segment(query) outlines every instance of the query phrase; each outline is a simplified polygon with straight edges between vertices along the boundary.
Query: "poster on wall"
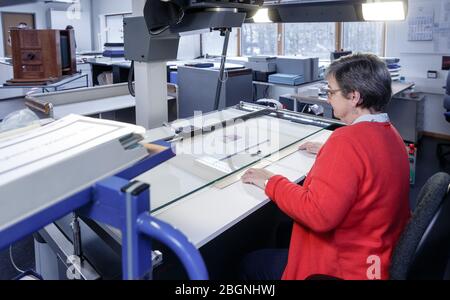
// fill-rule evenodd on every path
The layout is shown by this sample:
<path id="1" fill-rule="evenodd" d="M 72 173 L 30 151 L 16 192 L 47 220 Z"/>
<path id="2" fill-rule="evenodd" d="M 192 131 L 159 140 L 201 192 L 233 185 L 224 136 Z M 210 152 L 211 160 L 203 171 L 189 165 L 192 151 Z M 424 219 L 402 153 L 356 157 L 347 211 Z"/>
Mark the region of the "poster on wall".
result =
<path id="1" fill-rule="evenodd" d="M 408 41 L 433 41 L 434 12 L 433 7 L 423 5 L 419 5 L 412 8 L 411 9 L 408 24 Z"/>
<path id="2" fill-rule="evenodd" d="M 435 26 L 434 35 L 435 36 L 434 43 L 434 51 L 437 53 L 450 53 L 450 0 L 442 0 L 439 12 L 438 22 Z"/>

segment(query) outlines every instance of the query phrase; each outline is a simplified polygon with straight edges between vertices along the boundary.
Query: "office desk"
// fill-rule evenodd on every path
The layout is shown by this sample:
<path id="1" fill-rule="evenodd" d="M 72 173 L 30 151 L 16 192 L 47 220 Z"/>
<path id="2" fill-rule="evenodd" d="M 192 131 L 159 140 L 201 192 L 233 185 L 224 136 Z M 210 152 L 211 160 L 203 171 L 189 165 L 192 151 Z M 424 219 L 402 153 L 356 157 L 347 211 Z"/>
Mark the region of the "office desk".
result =
<path id="1" fill-rule="evenodd" d="M 391 87 L 392 85 L 392 93 L 394 96 L 394 97 L 400 93 L 401 93 L 413 87 L 416 84 L 409 82 L 407 82 L 393 81 Z"/>
<path id="2" fill-rule="evenodd" d="M 292 85 L 282 84 L 272 83 L 260 81 L 253 81 L 253 85 L 255 86 L 260 85 L 260 86 L 273 87 L 277 87 L 293 89 L 294 93 L 293 95 L 297 95 L 299 94 L 299 90 L 305 88 L 312 87 L 318 84 L 318 82 L 322 82 L 322 80 L 318 80 L 320 81 L 316 81 L 299 85 Z M 294 111 L 298 112 L 298 107 L 297 100 L 293 102 L 294 107 Z"/>
<path id="3" fill-rule="evenodd" d="M 255 115 L 245 123 L 237 122 L 226 127 L 199 135 L 189 136 L 182 140 L 175 139 L 172 146 L 178 154 L 171 159 L 131 179 L 151 184 L 150 194 L 151 214 L 155 217 L 170 224 L 183 232 L 194 245 L 201 250 L 212 278 L 223 278 L 230 267 L 238 264 L 243 255 L 259 244 L 253 244 L 253 240 L 268 241 L 269 229 L 276 227 L 273 216 L 261 216 L 260 213 L 275 208 L 265 194 L 263 190 L 251 185 L 244 184 L 239 180 L 242 174 L 248 167 L 260 167 L 285 176 L 293 181 L 298 182 L 309 172 L 315 160 L 315 156 L 298 150 L 298 144 L 307 141 L 325 142 L 332 132 L 323 128 L 334 123 L 318 118 L 313 122 L 311 117 L 285 111 L 274 114 L 259 105 L 259 109 L 265 111 L 263 115 Z M 82 235 L 82 242 L 90 261 L 96 268 L 108 258 L 114 261 L 115 253 L 110 255 L 98 248 L 105 243 L 115 252 L 121 253 L 121 232 L 103 224 L 88 224 L 92 229 L 92 233 Z M 169 127 L 173 129 L 194 124 L 203 126 L 212 122 L 239 119 L 252 114 L 254 105 L 242 104 L 251 109 L 245 110 L 233 108 L 173 123 L 146 133 L 146 142 L 161 138 L 160 131 L 165 132 Z M 160 272 L 166 274 L 173 269 L 174 262 L 170 259 L 170 253 L 158 245 L 153 244 L 155 249 L 161 250 L 164 256 L 164 266 Z M 207 151 L 209 145 L 215 145 L 222 140 L 227 151 L 223 153 Z M 201 162 L 204 157 L 220 160 L 219 168 Z M 259 129 L 261 134 L 245 134 L 246 129 Z M 232 141 L 223 139 L 224 136 L 235 136 L 237 133 L 239 138 Z M 257 227 L 249 226 L 248 219 L 257 221 Z M 64 220 L 66 229 L 70 232 L 70 220 Z M 229 166 L 231 173 L 224 171 L 223 165 Z M 167 138 L 173 137 L 173 131 L 169 130 Z M 269 228 L 256 238 L 263 228 Z M 251 236 L 243 237 L 247 231 L 251 232 Z M 108 270 L 116 268 L 110 262 Z M 95 255 L 87 252 L 94 248 Z M 176 278 L 180 278 L 181 273 L 175 273 Z M 276 121 L 268 127 L 268 121 Z M 252 148 L 259 149 L 256 155 Z M 204 150 L 198 151 L 203 144 Z M 263 132 L 270 133 L 266 137 Z M 195 150 L 187 153 L 188 149 Z"/>
<path id="4" fill-rule="evenodd" d="M 196 247 L 200 248 L 251 214 L 270 202 L 262 189 L 241 182 L 240 178 L 245 168 L 232 176 L 224 179 L 224 184 L 221 179 L 204 186 L 203 179 L 205 175 L 189 167 L 190 154 L 182 155 L 134 179 L 152 184 L 151 199 L 152 214 L 157 218 L 166 222 L 180 229 Z M 298 145 L 307 141 L 325 142 L 332 132 L 312 125 L 301 125 L 280 121 L 277 128 L 272 129 L 290 137 L 286 140 L 280 137 L 280 144 L 290 144 L 286 149 L 279 151 L 280 158 L 276 155 L 265 158 L 254 167 L 263 167 L 276 174 L 282 174 L 292 181 L 297 182 L 301 181 L 309 171 L 314 163 L 316 156 L 305 152 L 297 151 Z M 190 124 L 202 124 L 200 120 L 207 124 L 211 120 L 220 120 L 227 119 L 231 116 L 239 117 L 241 112 L 234 109 L 228 109 L 221 112 L 215 112 L 198 117 L 189 120 Z M 196 148 L 196 142 L 177 145 L 178 150 Z M 247 160 L 243 155 L 229 158 L 237 163 Z M 291 145 L 291 135 L 306 137 Z M 263 145 L 259 145 L 263 154 L 271 151 Z M 186 193 L 176 191 L 195 191 L 182 197 L 177 196 Z M 231 127 L 222 131 L 225 132 L 236 132 Z M 206 137 L 203 141 L 213 142 L 212 137 Z M 223 132 L 219 131 L 211 135 L 223 136 Z M 167 199 L 180 199 L 174 202 L 167 201 Z M 253 125 L 245 125 L 252 129 Z M 247 143 L 253 144 L 254 140 Z M 262 121 L 268 118 L 262 117 Z M 164 203 L 169 203 L 166 207 Z"/>
<path id="5" fill-rule="evenodd" d="M 196 247 L 200 248 L 239 222 L 265 205 L 270 202 L 262 189 L 239 181 L 223 189 L 212 187 L 198 192 L 175 204 L 168 208 L 157 211 L 154 216 L 178 228 L 180 228 Z M 314 164 L 315 156 L 304 152 L 296 152 L 283 159 L 270 165 L 266 169 L 276 174 L 282 174 L 290 180 L 294 182 L 299 182 L 304 178 Z M 333 132 L 324 130 L 301 142 L 311 141 L 324 143 Z M 238 197 L 230 197 L 230 195 L 238 195 Z"/>
<path id="6" fill-rule="evenodd" d="M 93 86 L 99 85 L 98 77 L 101 73 L 106 72 L 112 72 L 113 80 L 112 84 L 127 82 L 131 65 L 131 62 L 123 61 L 87 61 L 91 66 L 93 82 Z"/>
<path id="7" fill-rule="evenodd" d="M 27 90 L 36 89 L 40 89 L 42 93 L 57 92 L 57 91 L 70 90 L 79 88 L 88 87 L 89 85 L 89 79 L 88 74 L 82 74 L 78 73 L 73 75 L 63 77 L 61 80 L 49 84 L 43 85 L 0 85 L 0 89 L 22 89 Z M 79 83 L 75 85 L 75 83 Z"/>
<path id="8" fill-rule="evenodd" d="M 392 84 L 393 97 L 386 110 L 392 122 L 404 140 L 408 142 L 415 143 L 419 141 L 423 127 L 424 103 L 425 97 L 416 93 L 405 92 L 414 86 L 414 83 L 407 83 L 395 81 Z M 295 104 L 296 102 L 321 105 L 324 109 L 324 118 L 334 118 L 332 106 L 328 103 L 326 98 L 322 97 L 316 97 L 304 95 L 301 93 L 294 95 L 290 94 L 281 96 L 284 99 L 293 99 Z M 309 84 L 309 87 L 319 86 L 320 84 L 315 83 L 313 84 Z"/>
<path id="9" fill-rule="evenodd" d="M 404 141 L 416 144 L 421 138 L 424 127 L 424 111 L 425 97 L 423 94 L 415 93 L 401 92 L 394 96 L 387 108 L 387 112 L 392 122 L 402 137 Z"/>
<path id="10" fill-rule="evenodd" d="M 41 114 L 43 113 L 45 117 L 50 117 L 56 119 L 60 119 L 72 113 L 87 116 L 96 116 L 100 118 L 109 119 L 132 123 L 135 123 L 135 98 L 129 94 L 127 82 L 113 85 L 99 86 L 69 91 L 65 91 L 53 93 L 44 93 L 27 98 L 27 105 Z M 176 86 L 168 85 L 168 102 L 169 107 L 176 100 Z M 47 116 L 45 112 L 39 109 L 43 105 L 50 107 L 50 111 Z M 173 92 L 171 88 L 175 89 Z"/>
<path id="11" fill-rule="evenodd" d="M 114 112 L 120 110 L 128 108 L 135 108 L 135 99 L 130 95 L 125 95 L 123 96 L 119 96 L 87 101 L 83 101 L 78 103 L 65 104 L 54 107 L 54 118 L 59 119 L 71 114 L 77 114 L 86 116 L 99 115 L 100 119 L 104 117 L 102 115 Z"/>
<path id="12" fill-rule="evenodd" d="M 326 118 L 330 118 L 330 119 L 334 117 L 333 113 L 333 109 L 331 105 L 328 102 L 326 98 L 322 97 L 305 96 L 301 95 L 285 95 L 281 97 L 283 97 L 286 99 L 292 98 L 294 101 L 294 108 L 295 110 L 297 106 L 297 102 L 313 105 L 318 104 L 316 105 L 321 105 L 324 109 L 324 117 Z"/>
<path id="13" fill-rule="evenodd" d="M 296 109 L 297 107 L 296 102 L 304 103 L 309 104 L 315 104 L 322 105 L 325 111 L 324 116 L 328 118 L 333 118 L 332 112 L 332 108 L 325 97 L 309 96 L 302 93 L 298 93 L 299 88 L 319 88 L 325 84 L 322 82 L 314 82 L 307 84 L 296 86 L 295 90 L 298 92 L 295 94 L 290 94 L 282 96 L 288 98 L 290 98 L 297 101 L 294 101 L 294 111 L 298 111 Z M 393 81 L 392 86 L 393 98 L 395 98 L 401 93 L 409 89 L 414 86 L 414 83 L 408 83 Z"/>

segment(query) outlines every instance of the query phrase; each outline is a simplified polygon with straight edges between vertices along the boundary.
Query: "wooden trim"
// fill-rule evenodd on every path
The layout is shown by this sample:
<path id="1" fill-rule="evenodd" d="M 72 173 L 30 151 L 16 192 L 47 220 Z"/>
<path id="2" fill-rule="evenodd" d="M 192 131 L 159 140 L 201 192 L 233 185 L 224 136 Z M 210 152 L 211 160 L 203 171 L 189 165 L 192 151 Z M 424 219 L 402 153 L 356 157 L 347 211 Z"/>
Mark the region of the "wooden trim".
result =
<path id="1" fill-rule="evenodd" d="M 204 53 L 203 55 L 203 38 L 204 36 L 202 32 L 200 35 L 199 41 L 200 53 L 200 57 L 203 57 Z"/>
<path id="2" fill-rule="evenodd" d="M 242 56 L 241 45 L 241 28 L 237 28 L 237 56 Z"/>
<path id="3" fill-rule="evenodd" d="M 423 136 L 431 137 L 434 138 L 444 140 L 450 141 L 450 135 L 447 135 L 438 133 L 428 132 L 424 131 L 423 134 Z"/>
<path id="4" fill-rule="evenodd" d="M 382 36 L 383 46 L 383 51 L 382 56 L 385 57 L 386 57 L 386 47 L 387 49 L 386 45 L 387 31 L 387 23 L 385 22 L 383 22 L 383 32 Z"/>
<path id="5" fill-rule="evenodd" d="M 343 27 L 343 23 L 341 22 L 336 22 L 335 25 L 335 51 L 341 51 L 339 50 L 343 49 L 343 43 L 342 39 L 343 33 L 342 35 Z"/>
<path id="6" fill-rule="evenodd" d="M 277 55 L 284 55 L 284 27 L 282 23 L 277 23 Z"/>

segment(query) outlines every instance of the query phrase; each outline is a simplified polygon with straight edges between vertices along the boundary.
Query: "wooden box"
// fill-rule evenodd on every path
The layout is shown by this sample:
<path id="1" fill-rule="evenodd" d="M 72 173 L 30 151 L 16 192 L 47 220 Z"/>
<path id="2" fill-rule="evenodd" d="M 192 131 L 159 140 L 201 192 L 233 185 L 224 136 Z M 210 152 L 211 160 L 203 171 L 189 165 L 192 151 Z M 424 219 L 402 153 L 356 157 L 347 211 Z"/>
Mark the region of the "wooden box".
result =
<path id="1" fill-rule="evenodd" d="M 60 80 L 64 75 L 71 75 L 77 72 L 76 67 L 76 58 L 74 32 L 73 30 L 40 30 L 18 29 L 11 29 L 11 41 L 12 45 L 14 78 L 7 83 L 12 84 L 43 84 Z"/>

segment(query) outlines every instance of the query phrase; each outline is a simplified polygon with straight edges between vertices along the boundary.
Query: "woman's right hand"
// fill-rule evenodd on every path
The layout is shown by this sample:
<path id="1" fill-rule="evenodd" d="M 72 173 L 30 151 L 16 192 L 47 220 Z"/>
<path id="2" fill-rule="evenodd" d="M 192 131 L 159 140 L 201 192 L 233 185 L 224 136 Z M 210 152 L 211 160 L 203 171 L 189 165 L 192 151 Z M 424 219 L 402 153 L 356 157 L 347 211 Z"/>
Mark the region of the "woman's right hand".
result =
<path id="1" fill-rule="evenodd" d="M 323 145 L 322 143 L 314 142 L 307 142 L 299 146 L 299 150 L 301 151 L 305 151 L 305 149 L 308 153 L 317 154 L 320 150 Z"/>

